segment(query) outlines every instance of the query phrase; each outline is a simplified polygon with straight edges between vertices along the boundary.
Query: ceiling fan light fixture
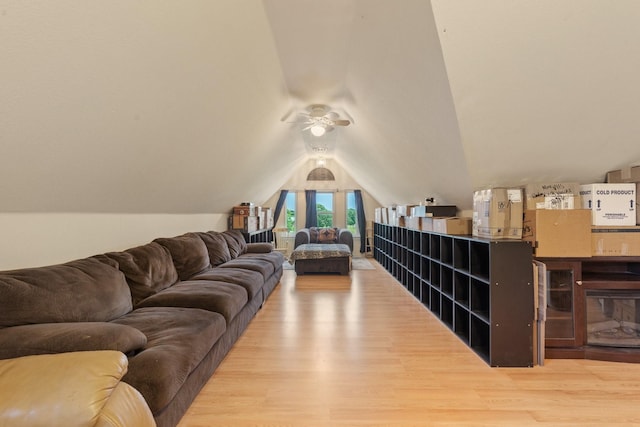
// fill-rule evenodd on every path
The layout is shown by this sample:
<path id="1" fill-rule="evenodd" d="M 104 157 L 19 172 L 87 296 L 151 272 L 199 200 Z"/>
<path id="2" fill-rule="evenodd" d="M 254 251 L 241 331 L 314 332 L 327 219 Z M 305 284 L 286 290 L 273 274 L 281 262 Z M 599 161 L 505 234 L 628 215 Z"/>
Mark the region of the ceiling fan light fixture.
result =
<path id="1" fill-rule="evenodd" d="M 316 124 L 310 127 L 310 131 L 314 136 L 319 137 L 324 135 L 326 131 L 326 127 L 320 124 Z"/>

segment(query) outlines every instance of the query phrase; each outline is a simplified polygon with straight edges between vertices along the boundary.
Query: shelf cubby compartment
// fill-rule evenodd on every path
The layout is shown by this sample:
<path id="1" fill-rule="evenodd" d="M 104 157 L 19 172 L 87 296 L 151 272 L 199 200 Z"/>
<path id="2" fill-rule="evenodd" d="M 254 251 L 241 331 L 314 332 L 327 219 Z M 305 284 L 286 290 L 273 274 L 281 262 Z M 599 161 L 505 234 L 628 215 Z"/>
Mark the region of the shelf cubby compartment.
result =
<path id="1" fill-rule="evenodd" d="M 422 282 L 419 276 L 415 274 L 412 274 L 413 295 L 419 300 L 422 298 L 420 298 L 421 292 L 421 284 Z"/>
<path id="2" fill-rule="evenodd" d="M 454 304 L 452 299 L 442 294 L 441 303 L 441 310 L 440 317 L 441 321 L 451 329 L 453 329 L 454 309 Z"/>
<path id="3" fill-rule="evenodd" d="M 430 234 L 426 233 L 421 233 L 421 254 L 428 257 L 431 253 L 430 248 Z"/>
<path id="4" fill-rule="evenodd" d="M 408 283 L 408 277 L 407 270 L 405 266 L 400 266 L 399 269 L 399 279 L 398 279 L 403 286 L 407 289 L 409 288 Z"/>
<path id="5" fill-rule="evenodd" d="M 453 241 L 452 237 L 446 236 L 440 236 L 440 261 L 444 264 L 448 265 L 453 266 Z"/>
<path id="6" fill-rule="evenodd" d="M 471 314 L 470 321 L 469 346 L 483 359 L 489 363 L 491 359 L 490 350 L 490 325 L 482 319 Z"/>
<path id="7" fill-rule="evenodd" d="M 428 282 L 424 280 L 420 280 L 420 295 L 419 299 L 422 304 L 426 307 L 430 307 L 430 300 L 431 294 L 430 290 L 431 288 Z"/>
<path id="8" fill-rule="evenodd" d="M 434 234 L 430 234 L 430 257 L 435 260 L 441 260 L 440 235 Z"/>
<path id="9" fill-rule="evenodd" d="M 441 265 L 441 275 L 440 273 L 441 280 L 441 289 L 444 294 L 453 299 L 453 288 L 454 278 L 453 269 L 445 265 Z"/>
<path id="10" fill-rule="evenodd" d="M 406 247 L 407 233 L 407 229 L 405 228 L 399 228 L 398 231 L 398 239 L 397 241 L 401 246 Z"/>
<path id="11" fill-rule="evenodd" d="M 453 264 L 455 269 L 460 270 L 467 272 L 471 271 L 470 270 L 469 245 L 469 240 L 463 239 L 456 239 L 453 243 Z"/>
<path id="12" fill-rule="evenodd" d="M 489 245 L 483 242 L 478 242 L 472 241 L 470 244 L 470 273 L 474 276 L 487 280 L 489 279 L 490 267 Z"/>
<path id="13" fill-rule="evenodd" d="M 422 258 L 421 256 L 421 278 L 426 281 L 430 283 L 431 279 L 430 274 L 430 264 L 431 262 L 429 258 L 423 256 Z"/>
<path id="14" fill-rule="evenodd" d="M 454 331 L 468 346 L 470 341 L 470 315 L 467 309 L 455 303 L 454 308 Z"/>
<path id="15" fill-rule="evenodd" d="M 397 261 L 394 260 L 392 264 L 392 275 L 401 283 L 402 283 L 401 276 L 401 270 L 402 268 Z"/>
<path id="16" fill-rule="evenodd" d="M 432 286 L 430 288 L 430 305 L 429 307 L 432 312 L 435 316 L 439 318 L 440 317 L 441 307 L 440 301 L 441 299 L 441 295 L 438 289 L 437 289 Z"/>
<path id="17" fill-rule="evenodd" d="M 435 261 L 431 261 L 430 265 L 431 265 L 430 271 L 431 273 L 431 284 L 434 288 L 439 289 L 441 288 L 441 265 Z"/>
<path id="18" fill-rule="evenodd" d="M 470 284 L 470 304 L 471 312 L 488 322 L 490 321 L 490 293 L 489 284 L 479 280 L 472 278 Z"/>
<path id="19" fill-rule="evenodd" d="M 413 270 L 414 266 L 413 262 L 414 260 L 413 256 L 414 254 L 410 251 L 406 249 L 404 249 L 404 256 L 405 254 L 404 264 L 408 269 Z"/>
<path id="20" fill-rule="evenodd" d="M 470 289 L 469 291 L 470 284 L 470 280 L 469 276 L 459 271 L 456 271 L 454 277 L 454 298 L 457 303 L 466 308 L 469 309 L 469 301 Z"/>
<path id="21" fill-rule="evenodd" d="M 420 253 L 421 249 L 421 232 L 416 230 L 414 230 L 413 232 L 412 230 L 413 236 L 412 249 L 416 252 Z"/>

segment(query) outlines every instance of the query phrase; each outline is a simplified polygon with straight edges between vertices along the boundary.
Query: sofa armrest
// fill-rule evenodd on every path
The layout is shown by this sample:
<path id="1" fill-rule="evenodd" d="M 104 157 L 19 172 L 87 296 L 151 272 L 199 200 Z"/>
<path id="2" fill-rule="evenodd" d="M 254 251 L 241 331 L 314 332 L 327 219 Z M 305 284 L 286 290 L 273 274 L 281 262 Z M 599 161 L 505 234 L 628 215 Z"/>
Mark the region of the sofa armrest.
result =
<path id="1" fill-rule="evenodd" d="M 246 253 L 269 253 L 273 251 L 274 247 L 272 243 L 266 242 L 258 242 L 254 243 L 248 243 L 247 245 L 247 249 Z"/>
<path id="2" fill-rule="evenodd" d="M 303 244 L 308 244 L 310 241 L 310 233 L 308 228 L 304 228 L 297 231 L 296 234 L 294 242 L 294 249 Z"/>
<path id="3" fill-rule="evenodd" d="M 12 359 L 0 360 L 0 425 L 7 426 L 36 427 L 56 425 L 77 426 L 123 427 L 128 426 L 152 427 L 156 425 L 148 406 L 139 392 L 121 380 L 127 371 L 128 361 L 123 353 L 115 351 L 86 351 L 60 354 L 29 356 Z"/>
<path id="4" fill-rule="evenodd" d="M 128 354 L 142 349 L 147 344 L 147 337 L 140 331 L 130 326 L 109 322 L 68 322 L 66 323 L 55 323 L 22 325 L 0 329 L 0 359 L 8 359 L 41 354 L 51 354 L 84 351 L 113 350 Z"/>
<path id="5" fill-rule="evenodd" d="M 342 244 L 346 244 L 350 249 L 351 253 L 353 253 L 353 236 L 351 232 L 347 229 L 343 228 L 339 230 L 338 237 L 338 243 Z"/>

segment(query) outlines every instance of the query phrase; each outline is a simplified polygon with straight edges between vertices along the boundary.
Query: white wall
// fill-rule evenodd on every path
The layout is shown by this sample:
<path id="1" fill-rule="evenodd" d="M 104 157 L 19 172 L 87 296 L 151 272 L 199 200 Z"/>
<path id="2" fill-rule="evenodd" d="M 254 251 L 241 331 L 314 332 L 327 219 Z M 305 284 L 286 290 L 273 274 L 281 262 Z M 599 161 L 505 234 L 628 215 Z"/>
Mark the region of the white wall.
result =
<path id="1" fill-rule="evenodd" d="M 111 251 L 119 251 L 147 243 L 158 237 L 170 237 L 191 231 L 224 231 L 227 227 L 227 215 L 222 214 L 210 215 L 206 214 L 188 215 L 158 214 L 93 214 L 71 213 L 26 213 L 18 214 L 0 214 L 0 270 L 4 270 L 55 264 Z"/>

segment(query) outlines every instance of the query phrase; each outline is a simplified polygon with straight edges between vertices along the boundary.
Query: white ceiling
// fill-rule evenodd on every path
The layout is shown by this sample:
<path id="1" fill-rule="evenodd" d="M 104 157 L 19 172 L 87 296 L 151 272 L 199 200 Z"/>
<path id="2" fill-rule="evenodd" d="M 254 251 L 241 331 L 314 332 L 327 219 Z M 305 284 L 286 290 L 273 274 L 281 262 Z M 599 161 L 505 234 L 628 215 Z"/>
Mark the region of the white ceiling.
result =
<path id="1" fill-rule="evenodd" d="M 223 213 L 240 200 L 266 201 L 314 154 L 305 149 L 310 137 L 282 119 L 314 103 L 324 103 L 353 118 L 353 124 L 326 134 L 331 157 L 381 204 L 418 202 L 428 195 L 469 210 L 474 188 L 554 180 L 596 182 L 608 171 L 640 159 L 639 129 L 640 93 L 637 72 L 640 67 L 640 3 L 636 0 L 273 0 L 208 0 L 160 3 L 138 0 L 87 2 L 76 0 L 17 2 L 0 0 L 0 212 L 82 212 Z"/>

